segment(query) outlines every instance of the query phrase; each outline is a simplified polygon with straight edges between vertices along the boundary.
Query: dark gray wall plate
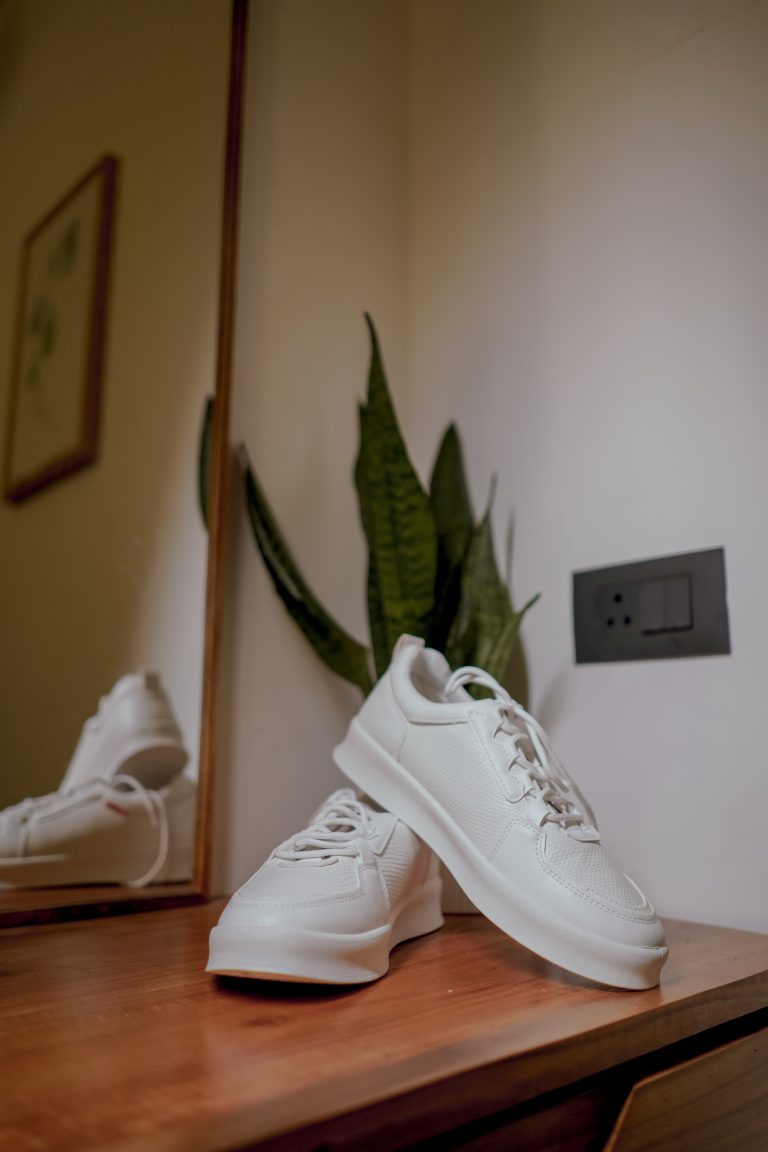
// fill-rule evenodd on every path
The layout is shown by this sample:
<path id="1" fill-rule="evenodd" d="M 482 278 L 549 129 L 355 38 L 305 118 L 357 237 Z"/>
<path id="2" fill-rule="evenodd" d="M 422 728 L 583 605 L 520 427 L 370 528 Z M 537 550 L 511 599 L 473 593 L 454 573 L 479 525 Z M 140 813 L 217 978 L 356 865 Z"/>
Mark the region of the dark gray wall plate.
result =
<path id="1" fill-rule="evenodd" d="M 573 573 L 573 613 L 576 663 L 640 660 L 730 653 L 730 640 L 727 604 L 724 548 L 716 548 L 697 552 L 665 557 Z"/>

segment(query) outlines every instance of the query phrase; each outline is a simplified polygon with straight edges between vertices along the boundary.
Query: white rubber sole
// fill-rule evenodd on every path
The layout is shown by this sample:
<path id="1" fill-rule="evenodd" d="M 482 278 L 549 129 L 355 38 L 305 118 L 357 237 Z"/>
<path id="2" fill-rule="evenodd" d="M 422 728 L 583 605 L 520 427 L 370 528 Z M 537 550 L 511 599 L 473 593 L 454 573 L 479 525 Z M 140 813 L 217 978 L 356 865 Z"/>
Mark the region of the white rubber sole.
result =
<path id="1" fill-rule="evenodd" d="M 124 741 L 114 754 L 107 778 L 119 773 L 132 776 L 150 790 L 158 790 L 167 785 L 174 776 L 185 767 L 188 761 L 188 753 L 178 742 L 170 738 L 153 737 L 151 741 Z"/>
<path id="2" fill-rule="evenodd" d="M 356 984 L 376 980 L 388 972 L 390 951 L 399 943 L 438 930 L 444 923 L 440 908 L 441 898 L 441 880 L 436 876 L 424 884 L 394 913 L 390 922 L 368 932 L 353 934 L 326 933 L 272 925 L 249 926 L 220 924 L 211 931 L 209 960 L 206 971 L 222 975 L 283 981 L 328 984 Z"/>
<path id="3" fill-rule="evenodd" d="M 638 947 L 603 938 L 562 920 L 528 897 L 520 888 L 494 867 L 432 795 L 368 735 L 356 718 L 351 724 L 346 739 L 333 751 L 336 765 L 362 791 L 402 820 L 435 851 L 475 906 L 508 935 L 537 954 L 567 970 L 600 983 L 631 990 L 649 989 L 658 985 L 661 969 L 669 953 L 666 947 Z"/>

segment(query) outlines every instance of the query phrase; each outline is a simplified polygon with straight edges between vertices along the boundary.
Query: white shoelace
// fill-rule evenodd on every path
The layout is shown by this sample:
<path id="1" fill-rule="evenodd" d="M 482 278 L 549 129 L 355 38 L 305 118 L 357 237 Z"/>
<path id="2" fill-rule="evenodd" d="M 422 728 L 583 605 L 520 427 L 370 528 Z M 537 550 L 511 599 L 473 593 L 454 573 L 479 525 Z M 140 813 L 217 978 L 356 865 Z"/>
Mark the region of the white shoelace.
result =
<path id="1" fill-rule="evenodd" d="M 293 836 L 277 848 L 273 854 L 278 859 L 295 862 L 315 860 L 331 860 L 342 856 L 353 857 L 359 853 L 354 841 L 360 837 L 366 837 L 371 824 L 369 812 L 361 802 L 355 799 L 339 799 L 320 811 L 311 825 Z"/>
<path id="2" fill-rule="evenodd" d="M 135 778 L 126 774 L 118 774 L 110 780 L 96 779 L 69 790 L 56 792 L 25 800 L 5 810 L 2 814 L 3 818 L 11 818 L 22 830 L 20 850 L 25 853 L 33 819 L 44 815 L 49 816 L 64 812 L 90 799 L 109 799 L 109 794 L 117 790 L 118 799 L 121 786 L 136 795 L 147 813 L 151 825 L 157 833 L 157 849 L 154 861 L 148 870 L 137 879 L 123 882 L 129 887 L 142 887 L 151 882 L 161 870 L 167 858 L 170 837 L 167 812 L 162 797 L 156 792 L 147 789 Z"/>
<path id="3" fill-rule="evenodd" d="M 165 863 L 168 852 L 170 836 L 168 818 L 164 801 L 158 792 L 144 788 L 142 784 L 130 775 L 118 774 L 112 779 L 112 784 L 124 784 L 133 789 L 147 812 L 151 823 L 158 832 L 158 846 L 154 862 L 144 874 L 137 879 L 126 882 L 127 886 L 139 888 L 149 884 L 158 874 Z"/>
<path id="4" fill-rule="evenodd" d="M 596 830 L 597 824 L 593 811 L 557 757 L 544 730 L 535 718 L 520 704 L 487 672 L 472 666 L 463 666 L 454 672 L 444 689 L 444 695 L 450 698 L 456 690 L 469 684 L 475 684 L 486 688 L 493 692 L 498 709 L 499 722 L 493 736 L 502 732 L 515 750 L 509 766 L 518 765 L 528 778 L 531 787 L 549 807 L 541 822 L 553 822 L 566 829 L 586 826 Z M 534 758 L 529 758 L 520 745 L 528 742 Z"/>

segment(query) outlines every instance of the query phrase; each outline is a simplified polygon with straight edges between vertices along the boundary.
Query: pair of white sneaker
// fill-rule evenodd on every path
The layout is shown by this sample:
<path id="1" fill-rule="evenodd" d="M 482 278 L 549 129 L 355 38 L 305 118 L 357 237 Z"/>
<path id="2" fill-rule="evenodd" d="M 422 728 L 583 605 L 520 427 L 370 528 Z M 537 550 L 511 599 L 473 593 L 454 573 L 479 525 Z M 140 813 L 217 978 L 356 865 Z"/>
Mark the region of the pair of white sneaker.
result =
<path id="1" fill-rule="evenodd" d="M 116 883 L 139 887 L 152 882 L 188 879 L 191 874 L 196 802 L 196 783 L 182 772 L 188 758 L 169 700 L 157 673 L 143 672 L 123 676 L 100 703 L 97 713 L 86 721 L 62 782 L 55 792 L 25 800 L 0 812 L 0 884 L 27 887 Z"/>
<path id="2" fill-rule="evenodd" d="M 376 979 L 388 970 L 390 949 L 403 940 L 434 931 L 442 925 L 439 856 L 479 910 L 517 941 L 563 968 L 605 984 L 636 990 L 656 986 L 667 955 L 662 925 L 642 892 L 610 859 L 601 844 L 591 809 L 557 760 L 540 725 L 481 669 L 466 667 L 452 673 L 443 656 L 406 635 L 397 643 L 392 661 L 333 754 L 337 764 L 355 785 L 385 811 L 359 798 L 351 788 L 338 791 L 314 814 L 309 827 L 278 846 L 259 871 L 233 896 L 211 934 L 208 970 L 222 974 L 325 983 L 359 983 Z M 466 689 L 473 684 L 489 689 L 493 697 L 477 701 Z"/>

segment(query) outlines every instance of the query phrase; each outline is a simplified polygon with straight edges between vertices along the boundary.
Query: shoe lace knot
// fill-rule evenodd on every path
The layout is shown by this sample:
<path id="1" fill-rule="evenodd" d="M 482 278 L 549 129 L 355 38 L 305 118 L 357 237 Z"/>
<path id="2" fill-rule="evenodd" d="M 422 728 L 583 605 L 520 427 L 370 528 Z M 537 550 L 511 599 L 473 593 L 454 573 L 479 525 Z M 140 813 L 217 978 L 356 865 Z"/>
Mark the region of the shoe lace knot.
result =
<path id="1" fill-rule="evenodd" d="M 558 758 L 545 731 L 536 719 L 489 674 L 483 670 L 472 666 L 465 666 L 456 670 L 445 687 L 445 696 L 449 698 L 459 689 L 469 685 L 476 685 L 492 691 L 497 712 L 497 723 L 493 733 L 494 739 L 501 734 L 508 742 L 514 752 L 508 764 L 508 770 L 515 766 L 521 769 L 528 781 L 528 792 L 537 794 L 547 807 L 540 824 L 555 823 L 578 834 L 579 838 L 597 839 L 597 824 L 593 811 Z"/>
<path id="2" fill-rule="evenodd" d="M 286 862 L 321 861 L 328 863 L 341 857 L 354 857 L 359 855 L 358 840 L 367 837 L 372 823 L 370 813 L 364 804 L 349 795 L 331 799 L 313 818 L 309 826 L 286 841 L 275 850 L 274 856 Z"/>

